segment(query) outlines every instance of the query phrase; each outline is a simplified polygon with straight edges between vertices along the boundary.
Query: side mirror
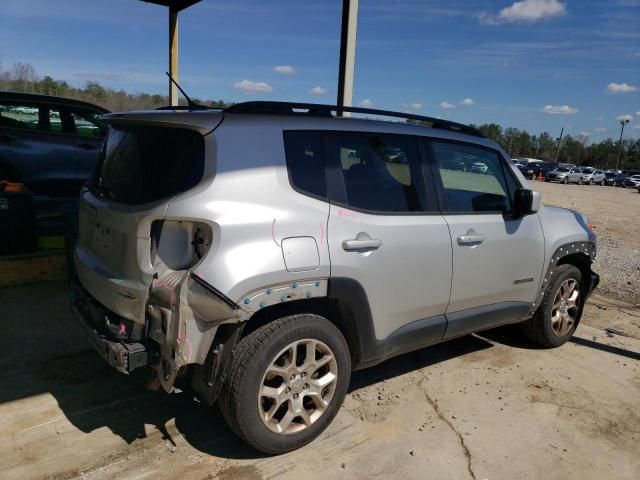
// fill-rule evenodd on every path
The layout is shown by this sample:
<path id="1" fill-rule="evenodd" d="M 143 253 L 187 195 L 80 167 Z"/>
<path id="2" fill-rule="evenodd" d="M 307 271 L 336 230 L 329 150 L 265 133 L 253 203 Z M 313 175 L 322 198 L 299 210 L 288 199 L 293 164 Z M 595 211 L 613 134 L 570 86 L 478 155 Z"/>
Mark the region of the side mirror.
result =
<path id="1" fill-rule="evenodd" d="M 538 212 L 539 208 L 540 208 L 541 196 L 540 192 L 535 191 L 528 189 L 520 188 L 515 191 L 514 198 L 513 212 L 515 216 L 520 217 Z"/>

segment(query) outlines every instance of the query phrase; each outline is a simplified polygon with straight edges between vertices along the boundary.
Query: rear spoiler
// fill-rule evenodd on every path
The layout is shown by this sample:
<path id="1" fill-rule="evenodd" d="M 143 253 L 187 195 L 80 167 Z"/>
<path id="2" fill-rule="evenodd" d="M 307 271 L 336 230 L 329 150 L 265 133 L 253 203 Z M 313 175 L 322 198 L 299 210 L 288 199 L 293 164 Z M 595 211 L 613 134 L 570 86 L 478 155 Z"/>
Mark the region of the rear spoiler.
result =
<path id="1" fill-rule="evenodd" d="M 195 111 L 154 110 L 152 111 L 136 111 L 124 113 L 110 113 L 98 117 L 107 124 L 115 126 L 143 126 L 171 128 L 180 128 L 194 130 L 204 135 L 211 133 L 221 122 L 223 118 L 223 113 L 217 110 Z"/>

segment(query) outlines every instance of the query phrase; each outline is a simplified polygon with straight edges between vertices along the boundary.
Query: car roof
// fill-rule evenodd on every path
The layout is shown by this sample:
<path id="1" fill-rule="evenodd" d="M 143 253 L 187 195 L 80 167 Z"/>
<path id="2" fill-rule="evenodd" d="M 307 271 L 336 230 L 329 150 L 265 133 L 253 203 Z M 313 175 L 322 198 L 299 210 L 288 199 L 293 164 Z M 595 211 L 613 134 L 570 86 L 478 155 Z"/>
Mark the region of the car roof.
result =
<path id="1" fill-rule="evenodd" d="M 7 101 L 18 102 L 22 101 L 48 104 L 81 108 L 94 110 L 100 113 L 108 113 L 108 110 L 100 106 L 88 102 L 61 97 L 37 94 L 7 91 L 0 91 L 0 101 L 6 102 Z"/>

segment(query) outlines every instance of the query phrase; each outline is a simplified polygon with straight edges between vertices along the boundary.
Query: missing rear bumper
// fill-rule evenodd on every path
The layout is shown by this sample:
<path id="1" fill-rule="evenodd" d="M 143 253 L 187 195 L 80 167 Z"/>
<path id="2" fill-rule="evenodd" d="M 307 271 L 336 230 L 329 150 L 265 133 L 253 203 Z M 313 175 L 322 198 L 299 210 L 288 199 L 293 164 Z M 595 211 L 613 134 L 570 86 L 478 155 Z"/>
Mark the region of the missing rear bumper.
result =
<path id="1" fill-rule="evenodd" d="M 99 325 L 104 324 L 108 311 L 97 302 L 77 283 L 71 286 L 70 298 L 71 306 L 76 318 L 86 335 L 89 342 L 103 359 L 112 367 L 121 373 L 128 374 L 141 367 L 148 365 L 149 361 L 149 356 L 145 345 L 139 342 L 124 342 L 110 339 L 107 332 L 101 334 Z"/>

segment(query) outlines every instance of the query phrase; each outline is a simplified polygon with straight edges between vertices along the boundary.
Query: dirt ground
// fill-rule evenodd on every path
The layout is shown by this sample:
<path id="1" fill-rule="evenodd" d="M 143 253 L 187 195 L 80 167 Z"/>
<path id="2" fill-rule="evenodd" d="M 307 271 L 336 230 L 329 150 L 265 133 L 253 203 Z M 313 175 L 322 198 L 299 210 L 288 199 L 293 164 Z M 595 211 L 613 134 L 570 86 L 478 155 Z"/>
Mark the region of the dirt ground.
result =
<path id="1" fill-rule="evenodd" d="M 0 479 L 58 478 L 105 479 L 181 478 L 186 479 L 343 479 L 400 478 L 404 480 L 432 478 L 497 479 L 514 478 L 637 479 L 640 474 L 640 308 L 609 297 L 593 295 L 574 339 L 558 350 L 540 350 L 521 340 L 515 327 L 502 328 L 458 339 L 394 359 L 376 367 L 354 373 L 346 402 L 330 428 L 314 443 L 298 451 L 277 457 L 265 457 L 248 448 L 228 430 L 217 410 L 197 403 L 189 392 L 167 394 L 146 392 L 137 380 L 111 371 L 89 347 L 73 322 L 67 304 L 65 283 L 57 282 L 0 289 L 0 352 Z M 639 225 L 623 220 L 639 213 L 640 195 L 629 190 L 538 184 L 545 201 L 580 209 L 600 228 L 624 239 L 629 248 L 638 250 Z M 607 201 L 621 206 L 619 215 L 604 211 L 603 202 Z"/>

